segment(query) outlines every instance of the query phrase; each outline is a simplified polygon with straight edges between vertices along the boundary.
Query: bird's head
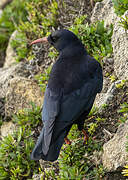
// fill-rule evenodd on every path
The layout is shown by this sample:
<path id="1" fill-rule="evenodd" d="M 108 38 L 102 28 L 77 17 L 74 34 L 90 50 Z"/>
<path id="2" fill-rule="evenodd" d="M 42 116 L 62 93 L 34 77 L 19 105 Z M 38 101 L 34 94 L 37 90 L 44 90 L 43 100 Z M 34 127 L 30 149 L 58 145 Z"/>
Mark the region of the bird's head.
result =
<path id="1" fill-rule="evenodd" d="M 80 41 L 74 33 L 70 31 L 65 29 L 60 29 L 62 30 L 57 30 L 52 33 L 47 37 L 46 37 L 39 39 L 36 40 L 31 43 L 30 45 L 38 43 L 46 43 L 48 42 L 56 48 L 56 50 L 60 52 L 61 51 L 66 47 L 67 47 L 72 44 L 76 44 L 78 43 L 82 45 L 81 41 Z"/>

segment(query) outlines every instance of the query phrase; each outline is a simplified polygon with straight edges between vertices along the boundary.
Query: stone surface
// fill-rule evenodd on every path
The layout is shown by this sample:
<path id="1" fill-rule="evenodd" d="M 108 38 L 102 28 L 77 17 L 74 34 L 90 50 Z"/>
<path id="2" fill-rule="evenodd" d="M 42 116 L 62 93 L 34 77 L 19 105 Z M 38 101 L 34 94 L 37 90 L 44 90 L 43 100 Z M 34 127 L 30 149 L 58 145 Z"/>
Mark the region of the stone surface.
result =
<path id="1" fill-rule="evenodd" d="M 15 62 L 16 64 L 16 53 L 14 49 L 12 48 L 11 43 L 12 40 L 15 39 L 16 36 L 18 32 L 16 31 L 15 30 L 12 34 L 10 39 L 9 40 L 8 46 L 6 50 L 6 56 L 4 66 L 6 68 L 14 64 Z"/>
<path id="2" fill-rule="evenodd" d="M 117 19 L 117 16 L 114 12 L 114 10 L 112 0 L 105 0 L 101 2 L 97 2 L 93 10 L 92 16 L 91 18 L 91 22 L 94 23 L 99 20 L 104 20 L 104 22 L 106 26 L 112 24 L 114 24 L 116 19 Z"/>
<path id="3" fill-rule="evenodd" d="M 103 151 L 102 160 L 104 168 L 105 168 L 109 171 L 114 171 L 118 169 L 116 168 L 123 167 L 128 163 L 128 152 L 126 152 L 126 142 L 128 141 L 126 137 L 127 135 L 128 137 L 128 120 L 127 122 L 120 125 L 116 133 L 113 138 L 106 143 L 105 143 L 103 147 Z"/>
<path id="4" fill-rule="evenodd" d="M 43 179 L 43 175 L 38 174 L 34 174 L 36 175 L 33 175 L 32 179 L 35 180 L 39 180 Z"/>
<path id="5" fill-rule="evenodd" d="M 10 85 L 6 94 L 5 112 L 5 115 L 8 116 L 12 116 L 12 114 L 17 112 L 17 111 L 22 109 L 25 108 L 30 107 L 30 102 L 33 102 L 37 105 L 41 106 L 43 102 L 43 95 L 38 85 L 35 81 L 20 77 L 16 77 L 12 79 L 11 78 L 10 83 L 9 81 Z"/>
<path id="6" fill-rule="evenodd" d="M 11 2 L 13 0 L 0 0 L 0 8 L 4 8 L 7 4 Z"/>
<path id="7" fill-rule="evenodd" d="M 0 98 L 5 98 L 6 94 L 7 91 L 9 86 L 10 80 L 14 78 L 15 77 L 20 76 L 24 77 L 28 77 L 30 74 L 27 68 L 27 65 L 24 63 L 19 63 L 16 65 L 12 66 L 8 68 L 0 68 Z"/>
<path id="8" fill-rule="evenodd" d="M 0 98 L 0 118 L 4 119 L 5 115 L 5 99 L 3 98 L 4 99 Z"/>
<path id="9" fill-rule="evenodd" d="M 120 97 L 122 96 L 122 88 L 118 88 L 117 86 L 122 83 L 122 80 L 118 80 L 118 81 L 113 82 L 108 89 L 107 92 L 103 92 L 97 95 L 95 102 L 95 105 L 100 108 L 100 110 L 102 109 L 102 105 L 107 104 L 105 105 L 109 105 L 115 103 L 114 100 L 115 102 L 115 96 Z M 124 86 L 127 90 L 128 86 L 128 81 L 126 81 L 124 85 Z"/>
<path id="10" fill-rule="evenodd" d="M 128 32 L 126 32 L 126 30 L 119 25 L 119 20 L 120 22 L 121 18 L 117 16 L 114 12 L 114 10 L 112 0 L 105 0 L 101 2 L 97 2 L 94 8 L 91 19 L 92 23 L 96 22 L 98 20 L 104 20 L 104 22 L 106 26 L 111 24 L 112 23 L 114 28 L 113 32 L 112 41 L 111 41 L 113 49 L 113 58 L 105 59 L 105 60 L 108 65 L 108 73 L 114 75 L 117 79 L 122 80 L 127 80 L 128 78 Z M 110 100 L 112 103 L 113 97 L 114 97 L 112 93 L 114 90 L 115 89 L 114 86 L 115 83 L 109 82 L 111 81 L 107 79 L 109 78 L 104 77 L 103 88 L 103 89 L 101 93 L 97 95 L 95 102 L 96 106 L 100 107 L 103 104 L 109 104 Z M 128 11 L 126 11 L 123 17 L 126 16 L 128 16 Z M 105 70 L 106 72 L 106 67 Z"/>
<path id="11" fill-rule="evenodd" d="M 114 70 L 118 79 L 128 79 L 128 29 L 127 31 L 122 27 L 121 27 L 119 23 L 121 20 L 121 18 L 117 16 L 114 12 L 114 10 L 112 0 L 105 0 L 101 2 L 97 2 L 94 8 L 93 13 L 91 19 L 92 23 L 96 22 L 98 20 L 104 20 L 104 22 L 106 26 L 111 24 L 112 22 L 114 28 L 112 37 L 112 41 L 111 41 L 113 49 L 114 57 Z M 128 11 L 126 11 L 123 17 L 128 16 Z"/>
<path id="12" fill-rule="evenodd" d="M 4 122 L 1 127 L 1 137 L 5 137 L 9 134 L 12 134 L 16 128 L 14 124 L 10 121 L 11 122 Z"/>
<path id="13" fill-rule="evenodd" d="M 121 17 L 120 19 L 119 16 L 115 22 L 112 38 L 112 42 L 114 57 L 114 70 L 118 79 L 128 79 L 128 29 L 127 31 L 122 27 L 120 26 L 119 21 L 121 21 Z M 126 16 L 128 17 L 128 11 L 126 11 L 123 17 Z"/>

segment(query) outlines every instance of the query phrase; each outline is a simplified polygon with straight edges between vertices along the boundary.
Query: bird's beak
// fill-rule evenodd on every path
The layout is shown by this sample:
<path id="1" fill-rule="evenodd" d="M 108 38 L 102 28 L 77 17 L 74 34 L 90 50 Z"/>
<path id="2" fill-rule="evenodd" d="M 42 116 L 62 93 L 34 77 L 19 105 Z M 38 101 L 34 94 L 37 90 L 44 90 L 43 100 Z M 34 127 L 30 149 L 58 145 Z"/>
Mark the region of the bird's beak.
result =
<path id="1" fill-rule="evenodd" d="M 47 37 L 43 37 L 45 38 L 42 38 L 35 40 L 34 41 L 30 43 L 30 46 L 37 43 L 48 43 L 48 41 Z"/>

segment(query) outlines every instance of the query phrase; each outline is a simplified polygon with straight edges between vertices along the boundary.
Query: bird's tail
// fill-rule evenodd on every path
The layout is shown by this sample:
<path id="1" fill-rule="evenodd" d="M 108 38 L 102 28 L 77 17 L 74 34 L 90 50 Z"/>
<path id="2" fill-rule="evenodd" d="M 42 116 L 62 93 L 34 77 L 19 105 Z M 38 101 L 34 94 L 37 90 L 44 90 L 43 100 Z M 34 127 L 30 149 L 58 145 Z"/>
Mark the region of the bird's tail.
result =
<path id="1" fill-rule="evenodd" d="M 31 159 L 33 160 L 37 160 L 42 159 L 46 161 L 52 161 L 52 162 L 56 160 L 57 160 L 58 156 L 59 156 L 60 150 L 64 142 L 64 138 L 66 137 L 68 133 L 70 128 L 67 129 L 69 130 L 64 130 L 60 132 L 53 132 L 52 135 L 51 141 L 48 148 L 47 147 L 47 152 L 45 146 L 45 142 L 47 139 L 47 137 L 44 137 L 45 132 L 44 134 L 45 129 L 43 128 L 41 132 L 37 142 L 31 154 Z"/>

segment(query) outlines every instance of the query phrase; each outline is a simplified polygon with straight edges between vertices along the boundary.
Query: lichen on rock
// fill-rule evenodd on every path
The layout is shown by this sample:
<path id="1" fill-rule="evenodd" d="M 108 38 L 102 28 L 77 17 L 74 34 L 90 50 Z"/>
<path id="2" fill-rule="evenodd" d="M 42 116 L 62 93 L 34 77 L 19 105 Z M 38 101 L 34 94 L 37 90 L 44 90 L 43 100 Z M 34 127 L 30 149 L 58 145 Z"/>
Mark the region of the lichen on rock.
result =
<path id="1" fill-rule="evenodd" d="M 102 158 L 103 166 L 109 171 L 114 171 L 121 167 L 125 166 L 128 162 L 128 152 L 126 152 L 126 145 L 128 133 L 128 121 L 125 123 L 120 125 L 116 133 L 112 139 L 106 143 L 104 144 L 103 149 L 103 154 Z"/>
<path id="2" fill-rule="evenodd" d="M 14 49 L 12 48 L 11 43 L 12 39 L 16 39 L 15 38 L 18 32 L 16 31 L 14 31 L 11 36 L 9 40 L 8 46 L 6 50 L 6 56 L 4 66 L 5 68 L 9 67 L 15 63 L 16 63 L 16 53 Z"/>
<path id="3" fill-rule="evenodd" d="M 6 116 L 12 116 L 12 114 L 18 112 L 18 110 L 19 110 L 30 107 L 30 103 L 33 102 L 37 105 L 40 106 L 42 105 L 43 99 L 43 95 L 38 85 L 35 81 L 20 77 L 16 77 L 11 80 L 10 81 L 10 85 L 6 94 L 5 112 Z"/>
<path id="4" fill-rule="evenodd" d="M 125 30 L 119 23 L 121 19 L 119 16 L 115 22 L 112 38 L 112 42 L 114 57 L 114 70 L 116 74 L 119 79 L 128 79 L 128 30 Z M 124 16 L 128 16 L 128 12 L 127 10 L 123 16 L 124 18 Z"/>

